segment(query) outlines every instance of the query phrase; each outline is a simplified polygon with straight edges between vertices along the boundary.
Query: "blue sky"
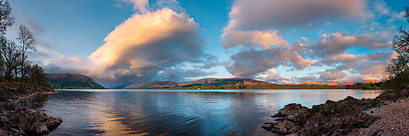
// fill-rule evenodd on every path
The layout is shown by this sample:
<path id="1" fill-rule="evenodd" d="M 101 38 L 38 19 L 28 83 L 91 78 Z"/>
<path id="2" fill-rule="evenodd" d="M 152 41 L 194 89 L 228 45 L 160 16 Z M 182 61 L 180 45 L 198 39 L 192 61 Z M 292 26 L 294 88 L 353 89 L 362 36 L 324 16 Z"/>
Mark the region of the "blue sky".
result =
<path id="1" fill-rule="evenodd" d="M 380 81 L 384 67 L 394 55 L 390 48 L 393 37 L 396 33 L 396 28 L 407 23 L 402 17 L 405 5 L 409 5 L 409 1 L 395 0 L 388 1 L 376 0 L 354 0 L 334 1 L 318 0 L 296 1 L 266 0 L 120 0 L 92 1 L 76 0 L 64 1 L 42 0 L 32 1 L 14 0 L 9 2 L 13 8 L 12 14 L 16 19 L 15 26 L 23 24 L 29 27 L 37 39 L 37 51 L 29 58 L 44 67 L 46 73 L 81 73 L 93 78 L 104 86 L 111 87 L 134 82 L 159 80 L 182 81 L 206 78 L 223 78 L 240 77 L 251 78 L 276 83 L 299 83 L 308 80 L 326 82 L 334 81 L 342 82 L 373 79 Z M 16 36 L 16 28 L 11 28 L 6 35 L 12 38 Z"/>

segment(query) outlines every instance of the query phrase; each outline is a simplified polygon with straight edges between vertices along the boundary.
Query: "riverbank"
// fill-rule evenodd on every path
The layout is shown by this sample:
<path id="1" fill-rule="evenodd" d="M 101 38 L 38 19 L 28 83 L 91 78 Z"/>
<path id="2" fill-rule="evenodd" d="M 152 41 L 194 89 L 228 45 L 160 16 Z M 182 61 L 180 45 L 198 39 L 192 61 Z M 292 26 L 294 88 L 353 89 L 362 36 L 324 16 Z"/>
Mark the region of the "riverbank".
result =
<path id="1" fill-rule="evenodd" d="M 1 90 L 0 97 L 0 136 L 17 135 L 41 135 L 46 134 L 57 127 L 62 123 L 62 119 L 58 118 L 50 117 L 43 113 L 43 114 L 38 113 L 34 110 L 23 106 L 22 103 L 27 100 L 31 99 L 38 95 L 48 94 L 56 92 L 55 90 L 51 89 L 44 88 L 44 90 L 39 90 L 27 89 L 23 91 L 15 89 L 9 89 Z"/>
<path id="2" fill-rule="evenodd" d="M 348 97 L 343 100 L 334 102 L 329 100 L 325 103 L 320 105 L 314 105 L 311 109 L 295 103 L 286 105 L 285 108 L 279 110 L 279 112 L 273 116 L 274 121 L 266 123 L 263 127 L 264 129 L 272 132 L 278 135 L 360 135 L 373 135 L 390 134 L 395 135 L 404 134 L 408 134 L 404 126 L 406 125 L 407 119 L 403 119 L 398 115 L 396 115 L 397 111 L 401 111 L 401 115 L 406 114 L 399 106 L 405 106 L 409 107 L 407 100 L 409 96 L 409 90 L 405 89 L 400 91 L 392 92 L 388 91 L 384 92 L 374 99 L 363 99 L 359 100 L 352 97 Z M 403 127 L 396 127 L 400 122 Z M 401 123 L 401 121 L 406 121 L 405 123 Z M 396 120 L 402 120 L 400 121 L 394 121 Z"/>

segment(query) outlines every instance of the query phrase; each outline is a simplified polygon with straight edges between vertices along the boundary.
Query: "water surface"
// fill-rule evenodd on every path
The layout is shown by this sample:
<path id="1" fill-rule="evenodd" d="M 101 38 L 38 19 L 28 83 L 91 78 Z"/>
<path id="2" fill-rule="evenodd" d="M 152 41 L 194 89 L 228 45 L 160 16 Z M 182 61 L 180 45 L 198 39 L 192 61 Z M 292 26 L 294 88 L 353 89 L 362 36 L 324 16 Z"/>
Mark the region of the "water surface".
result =
<path id="1" fill-rule="evenodd" d="M 343 99 L 347 96 L 352 96 L 356 98 L 373 98 L 379 95 L 380 91 L 369 91 L 340 89 L 280 90 L 115 90 L 108 89 L 104 90 L 58 90 L 56 94 L 43 95 L 38 97 L 27 103 L 27 106 L 31 107 L 40 112 L 55 117 L 59 117 L 63 119 L 63 123 L 55 130 L 50 133 L 50 135 L 213 135 L 271 135 L 271 133 L 266 131 L 261 128 L 264 122 L 272 122 L 270 116 L 273 115 L 287 104 L 292 103 L 299 103 L 310 108 L 314 105 L 323 103 L 327 100 L 339 100 Z"/>

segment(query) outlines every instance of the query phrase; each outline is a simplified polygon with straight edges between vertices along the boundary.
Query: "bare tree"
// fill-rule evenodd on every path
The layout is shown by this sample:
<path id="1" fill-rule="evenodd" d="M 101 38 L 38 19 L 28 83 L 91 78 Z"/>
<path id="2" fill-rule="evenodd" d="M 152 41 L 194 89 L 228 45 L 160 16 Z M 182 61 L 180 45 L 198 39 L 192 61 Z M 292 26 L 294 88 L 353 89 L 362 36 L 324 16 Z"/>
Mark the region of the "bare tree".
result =
<path id="1" fill-rule="evenodd" d="M 19 33 L 17 39 L 20 43 L 19 47 L 20 49 L 21 54 L 20 61 L 21 82 L 21 87 L 24 79 L 25 79 L 27 69 L 26 71 L 26 69 L 28 65 L 25 63 L 28 63 L 27 56 L 29 54 L 33 51 L 36 51 L 35 43 L 36 41 L 34 37 L 32 32 L 25 26 L 24 25 L 20 25 L 19 29 Z M 25 85 L 24 88 L 25 90 Z"/>
<path id="2" fill-rule="evenodd" d="M 6 0 L 0 0 L 0 51 L 11 49 L 12 48 L 5 48 L 9 45 L 6 44 L 10 44 L 6 38 L 4 36 L 7 30 L 7 28 L 11 27 L 14 23 L 14 19 L 11 15 L 11 11 L 12 9 L 8 1 Z M 4 57 L 7 53 L 0 52 L 1 60 L 1 70 L 2 74 L 4 71 L 4 76 L 6 76 L 7 80 L 11 81 L 11 72 L 9 68 L 5 68 L 11 63 L 9 62 L 13 60 L 11 60 L 7 62 Z M 10 59 L 10 55 L 6 55 L 9 56 L 7 59 Z"/>
<path id="3" fill-rule="evenodd" d="M 1 54 L 5 61 L 6 70 L 5 71 L 5 76 L 8 81 L 12 81 L 11 80 L 13 76 L 13 70 L 14 72 L 17 68 L 19 64 L 19 62 L 18 61 L 21 54 L 20 53 L 17 46 L 14 41 L 7 40 L 6 38 L 2 37 L 0 37 L 0 48 L 2 53 Z"/>
<path id="4" fill-rule="evenodd" d="M 10 6 L 9 2 L 6 0 L 7 1 L 1 0 L 0 1 L 0 34 L 3 35 L 4 35 L 7 30 L 7 28 L 13 25 L 14 23 L 14 18 L 11 16 L 11 12 L 12 8 Z"/>

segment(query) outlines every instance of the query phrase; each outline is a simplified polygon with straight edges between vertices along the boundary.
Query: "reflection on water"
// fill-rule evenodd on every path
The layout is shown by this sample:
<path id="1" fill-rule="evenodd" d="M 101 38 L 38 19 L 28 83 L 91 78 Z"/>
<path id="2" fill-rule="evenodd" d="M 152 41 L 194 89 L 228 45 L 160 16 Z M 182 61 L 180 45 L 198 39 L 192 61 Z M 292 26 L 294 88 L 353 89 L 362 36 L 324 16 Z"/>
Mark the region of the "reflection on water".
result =
<path id="1" fill-rule="evenodd" d="M 57 129 L 50 133 L 50 135 L 268 135 L 272 134 L 260 128 L 264 122 L 272 122 L 270 116 L 274 114 L 285 105 L 291 103 L 300 103 L 305 106 L 310 107 L 313 105 L 323 103 L 327 100 L 339 100 L 351 95 L 356 98 L 375 98 L 381 91 L 372 91 L 350 90 L 338 89 L 340 90 L 199 90 L 97 90 L 60 90 L 54 94 L 41 96 L 27 103 L 27 105 L 35 109 L 48 115 L 62 118 L 63 122 Z"/>

